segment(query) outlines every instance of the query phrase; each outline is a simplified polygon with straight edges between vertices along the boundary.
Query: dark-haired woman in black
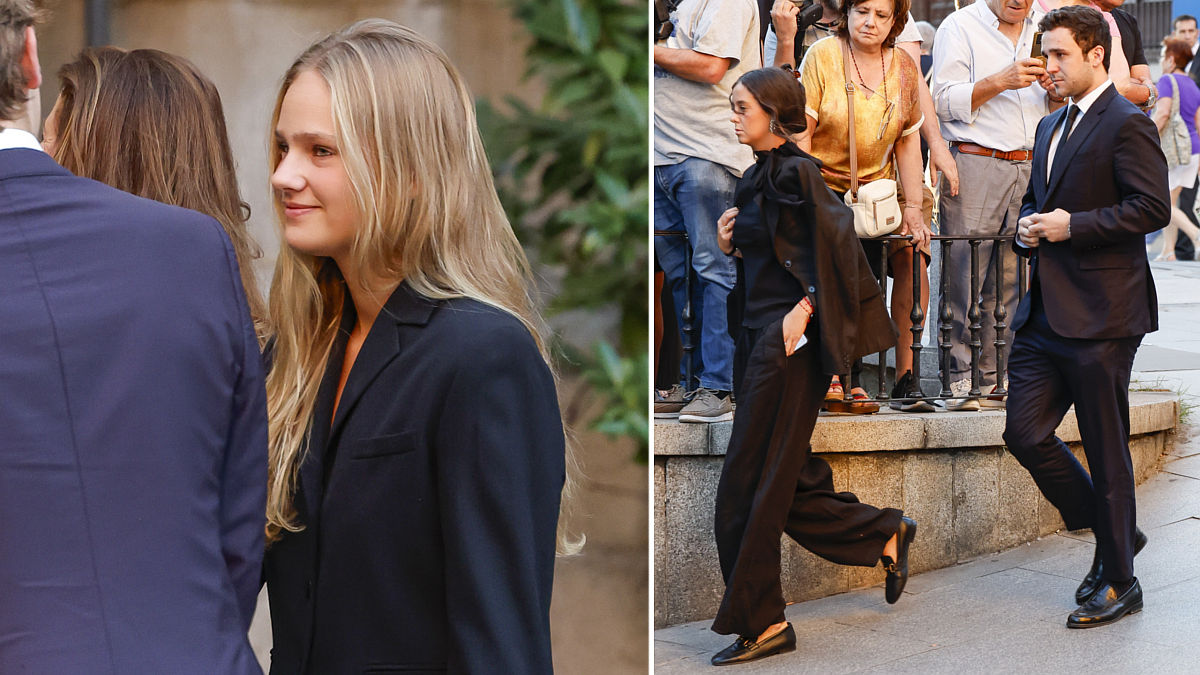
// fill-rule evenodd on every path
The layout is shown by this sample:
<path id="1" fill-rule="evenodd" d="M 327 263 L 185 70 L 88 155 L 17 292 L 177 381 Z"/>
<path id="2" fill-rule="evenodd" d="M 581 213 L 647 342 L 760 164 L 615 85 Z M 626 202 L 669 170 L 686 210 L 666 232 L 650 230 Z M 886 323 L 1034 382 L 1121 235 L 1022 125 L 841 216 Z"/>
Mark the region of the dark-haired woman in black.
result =
<path id="1" fill-rule="evenodd" d="M 736 345 L 734 383 L 738 408 L 717 495 L 716 537 L 726 591 L 712 629 L 719 634 L 738 634 L 738 640 L 712 658 L 713 665 L 739 663 L 794 649 L 796 636 L 784 616 L 785 603 L 780 580 L 780 537 L 784 533 L 819 556 L 840 564 L 872 566 L 882 559 L 887 569 L 887 601 L 896 602 L 907 578 L 907 554 L 917 526 L 897 509 L 880 509 L 860 502 L 853 494 L 834 490 L 830 466 L 811 452 L 810 438 L 832 374 L 849 371 L 852 359 L 893 346 L 897 335 L 884 307 L 882 296 L 855 235 L 852 212 L 827 187 L 819 171 L 820 162 L 786 139 L 805 130 L 805 92 L 789 71 L 772 68 L 748 72 L 732 87 L 732 119 L 738 140 L 754 149 L 757 160 L 738 182 L 735 205 L 718 220 L 718 239 L 723 251 L 741 258 L 737 288 L 746 306 Z"/>

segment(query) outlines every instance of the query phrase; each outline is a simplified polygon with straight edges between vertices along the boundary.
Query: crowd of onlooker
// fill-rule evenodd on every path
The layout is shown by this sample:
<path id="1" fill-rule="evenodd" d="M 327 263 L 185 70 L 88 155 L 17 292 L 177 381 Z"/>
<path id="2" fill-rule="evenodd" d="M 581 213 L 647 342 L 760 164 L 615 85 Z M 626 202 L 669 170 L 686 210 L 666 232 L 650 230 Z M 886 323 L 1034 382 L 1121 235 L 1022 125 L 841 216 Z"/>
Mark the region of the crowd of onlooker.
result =
<path id="1" fill-rule="evenodd" d="M 775 0 L 681 0 L 671 7 L 670 22 L 654 49 L 654 213 L 657 290 L 665 304 L 656 320 L 656 417 L 676 417 L 683 422 L 723 421 L 732 418 L 733 334 L 737 331 L 736 301 L 726 304 L 737 277 L 735 260 L 718 249 L 716 223 L 732 202 L 739 176 L 755 161 L 749 148 L 738 144 L 729 112 L 731 87 L 743 74 L 763 66 L 793 69 L 806 94 L 807 129 L 789 139 L 820 162 L 826 185 L 841 197 L 851 188 L 850 133 L 854 136 L 857 182 L 897 179 L 903 216 L 897 233 L 911 239 L 860 240 L 873 266 L 886 257 L 892 318 L 898 329 L 891 407 L 909 411 L 935 411 L 912 374 L 911 315 L 928 316 L 928 274 L 935 207 L 938 234 L 980 238 L 974 288 L 981 309 L 976 332 L 971 332 L 972 246 L 949 246 L 940 291 L 952 317 L 948 409 L 963 410 L 1005 406 L 1006 376 L 994 343 L 1012 344 L 1011 330 L 996 336 L 996 315 L 1012 317 L 1018 300 L 1018 261 L 1009 248 L 1030 176 L 1035 131 L 1040 118 L 1067 103 L 1057 96 L 1040 47 L 1039 18 L 1062 5 L 1084 5 L 1101 12 L 1112 38 L 1107 71 L 1117 92 L 1150 114 L 1161 131 L 1175 207 L 1170 225 L 1162 234 L 1160 259 L 1174 259 L 1178 230 L 1188 235 L 1179 246 L 1200 245 L 1200 231 L 1192 213 L 1200 151 L 1200 67 L 1196 67 L 1196 19 L 1179 15 L 1161 51 L 1162 78 L 1153 81 L 1136 17 L 1120 8 L 1123 0 L 978 0 L 949 14 L 936 29 L 911 17 L 909 0 Z M 846 379 L 834 377 L 826 397 L 832 411 L 870 414 L 880 407 L 860 381 L 861 362 L 854 363 Z M 689 348 L 677 369 L 670 335 L 686 323 Z M 988 347 L 975 354 L 979 374 L 973 378 L 972 340 Z M 848 112 L 847 84 L 853 85 L 853 115 Z M 922 293 L 913 297 L 914 273 Z"/>

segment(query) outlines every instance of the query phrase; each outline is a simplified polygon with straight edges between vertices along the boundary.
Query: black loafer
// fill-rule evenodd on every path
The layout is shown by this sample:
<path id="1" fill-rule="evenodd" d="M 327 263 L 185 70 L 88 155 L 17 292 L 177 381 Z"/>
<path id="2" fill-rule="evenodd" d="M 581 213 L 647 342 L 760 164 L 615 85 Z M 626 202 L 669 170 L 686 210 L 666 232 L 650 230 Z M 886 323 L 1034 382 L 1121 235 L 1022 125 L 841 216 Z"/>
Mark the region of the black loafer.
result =
<path id="1" fill-rule="evenodd" d="M 712 666 L 732 665 L 751 661 L 767 657 L 775 654 L 791 652 L 795 650 L 796 644 L 796 636 L 793 628 L 789 622 L 786 627 L 774 635 L 760 642 L 754 642 L 750 638 L 740 637 L 730 646 L 714 655 L 711 660 Z"/>
<path id="2" fill-rule="evenodd" d="M 1103 582 L 1103 576 L 1102 563 L 1098 546 L 1097 545 L 1091 568 L 1075 592 L 1075 601 L 1081 605 L 1094 595 Z M 1139 529 L 1135 529 L 1134 552 L 1135 556 L 1144 548 L 1148 540 L 1147 536 Z"/>
<path id="3" fill-rule="evenodd" d="M 881 556 L 887 574 L 885 584 L 885 598 L 888 604 L 893 604 L 898 601 L 907 582 L 909 571 L 908 552 L 917 530 L 917 522 L 903 515 L 900 526 L 897 532 L 897 554 L 898 560 L 893 561 L 887 556 Z"/>
<path id="4" fill-rule="evenodd" d="M 1129 588 L 1123 593 L 1118 594 L 1117 590 L 1107 581 L 1103 582 L 1089 600 L 1069 615 L 1067 621 L 1067 627 L 1079 629 L 1107 625 L 1115 622 L 1127 615 L 1137 613 L 1143 609 L 1143 596 L 1140 584 L 1135 577 Z"/>

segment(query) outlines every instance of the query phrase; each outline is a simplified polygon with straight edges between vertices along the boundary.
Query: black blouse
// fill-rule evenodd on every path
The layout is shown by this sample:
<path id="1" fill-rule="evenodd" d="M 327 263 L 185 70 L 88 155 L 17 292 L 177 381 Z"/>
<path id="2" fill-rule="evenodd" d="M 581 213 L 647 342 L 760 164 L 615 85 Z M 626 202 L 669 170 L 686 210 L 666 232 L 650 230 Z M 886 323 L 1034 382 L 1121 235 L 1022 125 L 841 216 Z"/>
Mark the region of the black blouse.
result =
<path id="1" fill-rule="evenodd" d="M 743 193 L 735 200 L 740 204 L 733 231 L 733 244 L 742 254 L 743 285 L 745 296 L 745 309 L 742 325 L 749 328 L 762 328 L 783 317 L 805 296 L 804 285 L 780 263 L 774 249 L 773 234 L 762 217 L 759 195 Z M 754 190 L 753 169 L 760 168 L 770 152 L 755 153 L 758 159 L 755 167 L 748 171 L 737 188 L 739 192 Z M 801 265 L 800 276 L 808 281 L 814 278 L 811 255 L 800 257 L 795 263 Z M 801 235 L 806 241 L 812 242 L 811 225 L 805 217 L 797 220 L 803 230 Z"/>

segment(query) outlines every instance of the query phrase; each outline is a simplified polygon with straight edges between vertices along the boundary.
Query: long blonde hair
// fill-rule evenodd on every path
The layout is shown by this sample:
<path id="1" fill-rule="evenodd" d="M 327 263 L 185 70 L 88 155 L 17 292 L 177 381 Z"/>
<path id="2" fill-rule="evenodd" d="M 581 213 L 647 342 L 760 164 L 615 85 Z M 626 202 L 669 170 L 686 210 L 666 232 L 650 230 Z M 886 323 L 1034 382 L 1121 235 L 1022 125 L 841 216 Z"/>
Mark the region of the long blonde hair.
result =
<path id="1" fill-rule="evenodd" d="M 476 122 L 473 101 L 463 81 L 442 50 L 410 29 L 381 19 L 359 21 L 309 47 L 284 76 L 272 117 L 272 132 L 277 125 L 284 96 L 300 72 L 318 73 L 329 86 L 335 135 L 361 216 L 351 253 L 364 279 L 404 280 L 417 293 L 433 299 L 469 297 L 510 313 L 525 324 L 547 363 L 550 355 L 541 334 L 543 324 L 528 291 L 531 285 L 529 264 L 499 202 Z M 284 530 L 299 531 L 293 499 L 319 386 L 343 311 L 343 284 L 335 264 L 284 246 L 278 256 L 269 301 L 269 314 L 277 320 L 273 367 L 267 379 L 270 432 L 270 476 L 267 507 L 267 541 L 277 540 Z M 282 157 L 274 142 L 269 156 L 272 173 Z M 570 546 L 560 535 L 560 550 Z"/>

